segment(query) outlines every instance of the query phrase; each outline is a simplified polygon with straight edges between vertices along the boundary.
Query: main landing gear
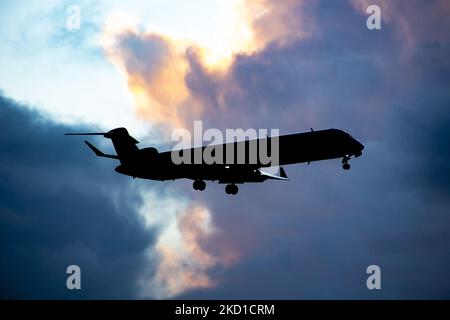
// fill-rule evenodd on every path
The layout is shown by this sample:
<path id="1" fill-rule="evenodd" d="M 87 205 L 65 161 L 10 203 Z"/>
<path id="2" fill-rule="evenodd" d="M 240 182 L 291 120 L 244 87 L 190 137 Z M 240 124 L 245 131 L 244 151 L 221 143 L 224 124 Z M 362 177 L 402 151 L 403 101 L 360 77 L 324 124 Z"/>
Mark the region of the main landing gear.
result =
<path id="1" fill-rule="evenodd" d="M 351 166 L 349 166 L 351 165 L 347 162 L 351 159 L 350 156 L 347 155 L 343 158 L 342 163 L 343 165 L 342 166 L 344 170 L 349 170 Z"/>
<path id="2" fill-rule="evenodd" d="M 193 183 L 193 189 L 196 190 L 202 191 L 205 190 L 206 186 L 206 185 L 205 181 L 201 180 L 195 180 Z"/>
<path id="3" fill-rule="evenodd" d="M 203 191 L 206 189 L 206 185 L 205 181 L 201 180 L 195 180 L 193 183 L 193 189 L 196 190 Z M 233 183 L 234 184 L 230 184 L 226 185 L 225 190 L 227 194 L 236 195 L 238 192 L 239 191 L 238 186 Z"/>
<path id="4" fill-rule="evenodd" d="M 227 194 L 236 195 L 238 193 L 238 189 L 239 190 L 237 185 L 233 184 L 228 184 L 227 186 L 226 184 L 225 190 Z"/>

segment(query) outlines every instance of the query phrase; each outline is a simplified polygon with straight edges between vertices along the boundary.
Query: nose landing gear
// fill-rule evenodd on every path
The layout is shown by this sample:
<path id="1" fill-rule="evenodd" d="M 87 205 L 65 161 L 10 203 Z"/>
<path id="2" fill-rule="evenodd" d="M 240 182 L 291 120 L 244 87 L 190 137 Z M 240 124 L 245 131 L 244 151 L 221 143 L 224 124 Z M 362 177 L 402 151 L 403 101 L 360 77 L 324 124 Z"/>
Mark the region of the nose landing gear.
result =
<path id="1" fill-rule="evenodd" d="M 342 167 L 344 170 L 349 170 L 351 166 L 349 166 L 351 165 L 347 162 L 351 159 L 350 156 L 347 155 L 343 158 L 342 163 L 343 164 Z"/>

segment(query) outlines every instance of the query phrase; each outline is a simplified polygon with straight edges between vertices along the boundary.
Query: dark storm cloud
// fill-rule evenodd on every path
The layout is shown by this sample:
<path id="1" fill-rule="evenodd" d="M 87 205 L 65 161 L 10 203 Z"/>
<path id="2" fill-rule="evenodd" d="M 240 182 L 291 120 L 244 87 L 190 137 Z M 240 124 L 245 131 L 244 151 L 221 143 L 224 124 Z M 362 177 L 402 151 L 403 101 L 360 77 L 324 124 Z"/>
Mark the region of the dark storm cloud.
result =
<path id="1" fill-rule="evenodd" d="M 330 126 L 341 127 L 351 122 L 353 132 L 371 138 L 381 134 L 384 128 L 385 105 L 384 101 L 389 99 L 394 89 L 400 82 L 385 70 L 392 67 L 391 60 L 393 56 L 398 57 L 401 49 L 392 32 L 375 33 L 365 29 L 365 18 L 348 3 L 340 1 L 315 2 L 307 0 L 302 8 L 314 18 L 315 31 L 309 37 L 281 46 L 274 43 L 259 53 L 252 55 L 244 55 L 238 56 L 229 73 L 225 76 L 214 74 L 204 68 L 195 55 L 189 53 L 190 71 L 186 78 L 187 85 L 195 96 L 203 101 L 206 107 L 204 120 L 214 127 L 259 127 L 263 124 L 273 127 L 282 127 L 286 131 L 304 128 Z M 298 20 L 303 18 L 298 13 Z"/>
<path id="2" fill-rule="evenodd" d="M 216 257 L 221 247 L 233 248 L 239 257 L 225 270 L 213 270 L 211 277 L 219 283 L 215 288 L 189 292 L 180 297 L 196 298 L 450 298 L 450 252 L 447 247 L 450 240 L 450 157 L 448 141 L 450 124 L 450 64 L 450 43 L 447 32 L 449 21 L 444 10 L 436 10 L 443 1 L 427 1 L 430 15 L 422 15 L 423 1 L 399 1 L 388 14 L 381 31 L 369 31 L 365 26 L 366 15 L 349 2 L 328 1 L 303 1 L 314 31 L 311 35 L 283 45 L 272 43 L 259 53 L 239 56 L 225 75 L 206 70 L 193 51 L 188 51 L 189 72 L 184 80 L 192 95 L 204 104 L 204 127 L 281 128 L 281 133 L 319 128 L 336 127 L 347 130 L 366 145 L 363 156 L 351 162 L 351 172 L 342 171 L 338 160 L 285 168 L 291 181 L 242 186 L 238 195 L 232 198 L 225 195 L 222 185 L 208 184 L 207 191 L 193 195 L 195 202 L 206 205 L 219 232 L 202 246 Z M 79 263 L 87 275 L 98 281 L 85 280 L 85 297 L 133 296 L 132 285 L 142 261 L 141 253 L 151 240 L 136 220 L 135 210 L 141 200 L 116 182 L 124 180 L 90 156 L 79 140 L 67 140 L 60 134 L 69 129 L 36 120 L 35 113 L 2 108 L 1 162 L 0 171 L 2 234 L 1 285 L 16 296 L 66 296 L 64 268 L 69 263 Z M 145 61 L 161 52 L 158 37 L 144 39 L 130 38 L 122 43 L 133 67 Z M 375 292 L 366 289 L 366 267 L 372 264 L 381 265 L 383 290 Z M 439 35 L 424 36 L 434 27 L 434 21 L 439 21 Z M 418 28 L 415 38 L 410 32 L 416 24 Z M 190 189 L 190 181 L 179 185 Z"/>
<path id="3" fill-rule="evenodd" d="M 240 258 L 225 274 L 219 275 L 221 285 L 214 290 L 194 292 L 184 297 L 240 298 L 450 298 L 450 252 L 447 247 L 450 240 L 450 156 L 449 152 L 450 104 L 449 82 L 450 78 L 450 38 L 422 38 L 412 46 L 401 38 L 394 22 L 384 24 L 381 32 L 370 32 L 365 27 L 365 16 L 343 1 L 320 1 L 313 11 L 318 29 L 312 37 L 298 41 L 286 47 L 270 46 L 258 55 L 239 57 L 232 72 L 222 88 L 229 88 L 227 81 L 237 81 L 240 95 L 220 94 L 228 99 L 232 111 L 223 117 L 215 117 L 216 110 L 212 111 L 207 120 L 215 124 L 232 126 L 280 127 L 284 130 L 303 130 L 309 127 L 339 127 L 352 133 L 366 145 L 363 156 L 353 161 L 351 172 L 342 172 L 338 160 L 309 165 L 285 168 L 291 180 L 287 183 L 268 182 L 262 185 L 244 185 L 239 195 L 231 201 L 222 195 L 222 188 L 210 188 L 208 198 L 200 196 L 214 214 L 215 223 L 224 234 L 215 241 L 227 242 L 240 249 Z M 372 264 L 380 265 L 382 272 L 382 290 L 377 293 L 366 289 L 366 267 Z M 411 1 L 402 3 L 408 8 L 402 19 L 413 26 L 420 7 Z M 194 85 L 198 80 L 210 82 L 201 70 L 193 69 L 190 87 L 195 90 L 204 88 Z M 422 17 L 420 33 L 424 25 L 433 25 L 433 18 Z M 429 2 L 428 6 L 436 6 L 439 2 Z"/>
<path id="4" fill-rule="evenodd" d="M 143 201 L 123 178 L 112 173 L 115 164 L 97 161 L 84 146 L 81 139 L 63 136 L 63 132 L 94 129 L 59 125 L 0 95 L 0 298 L 131 298 L 136 296 L 137 277 L 144 266 L 144 250 L 154 241 L 152 232 L 145 229 L 136 212 Z M 80 265 L 82 274 L 82 291 L 70 291 L 66 289 L 66 267 L 72 264 Z"/>

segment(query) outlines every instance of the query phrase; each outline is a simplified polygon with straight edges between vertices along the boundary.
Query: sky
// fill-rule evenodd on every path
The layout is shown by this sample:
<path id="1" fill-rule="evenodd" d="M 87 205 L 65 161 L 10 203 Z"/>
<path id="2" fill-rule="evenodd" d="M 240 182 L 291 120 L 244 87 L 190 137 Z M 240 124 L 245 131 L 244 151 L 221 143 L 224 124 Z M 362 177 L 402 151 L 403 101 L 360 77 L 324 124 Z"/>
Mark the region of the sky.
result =
<path id="1" fill-rule="evenodd" d="M 18 1 L 0 2 L 0 287 L 0 298 L 47 299 L 450 299 L 450 232 L 450 34 L 450 3 L 445 0 L 225 0 L 78 1 Z M 345 129 L 365 145 L 362 157 L 351 161 L 352 169 L 344 173 L 338 160 L 285 167 L 290 180 L 241 185 L 238 196 L 226 196 L 223 186 L 208 182 L 205 192 L 195 192 L 190 181 L 159 182 L 134 179 L 114 173 L 115 162 L 96 158 L 78 138 L 63 136 L 63 132 L 108 130 L 125 126 L 141 147 L 152 146 L 164 151 L 172 148 L 171 132 L 178 128 L 192 129 L 194 120 L 202 120 L 204 128 L 249 128 L 280 129 L 280 134 L 327 128 Z M 66 289 L 66 267 L 72 264 L 81 266 L 82 290 Z M 367 267 L 374 264 L 381 267 L 382 290 L 367 290 Z M 381 30 L 368 30 L 366 9 L 371 3 L 381 7 Z M 80 29 L 67 29 L 67 22 L 72 16 L 71 5 L 80 8 Z M 113 154 L 110 142 L 94 138 L 90 141 Z"/>

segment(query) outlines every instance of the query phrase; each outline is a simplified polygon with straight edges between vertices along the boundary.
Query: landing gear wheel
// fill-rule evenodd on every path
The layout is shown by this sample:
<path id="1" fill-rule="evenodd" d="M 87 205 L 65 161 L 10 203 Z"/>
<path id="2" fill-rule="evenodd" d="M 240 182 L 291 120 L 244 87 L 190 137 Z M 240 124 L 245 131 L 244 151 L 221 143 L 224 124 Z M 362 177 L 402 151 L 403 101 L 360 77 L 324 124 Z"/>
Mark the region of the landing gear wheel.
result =
<path id="1" fill-rule="evenodd" d="M 206 186 L 206 183 L 202 180 L 195 180 L 193 183 L 193 189 L 196 190 L 202 191 L 205 190 Z"/>
<path id="2" fill-rule="evenodd" d="M 227 186 L 226 184 L 225 190 L 227 194 L 237 195 L 235 194 L 237 194 L 239 189 L 237 188 L 239 187 L 234 184 L 228 184 Z"/>
<path id="3" fill-rule="evenodd" d="M 348 162 L 351 158 L 351 157 L 347 155 L 345 156 L 344 157 L 342 161 L 343 166 L 342 166 L 344 170 L 349 170 L 350 168 L 350 164 Z"/>

